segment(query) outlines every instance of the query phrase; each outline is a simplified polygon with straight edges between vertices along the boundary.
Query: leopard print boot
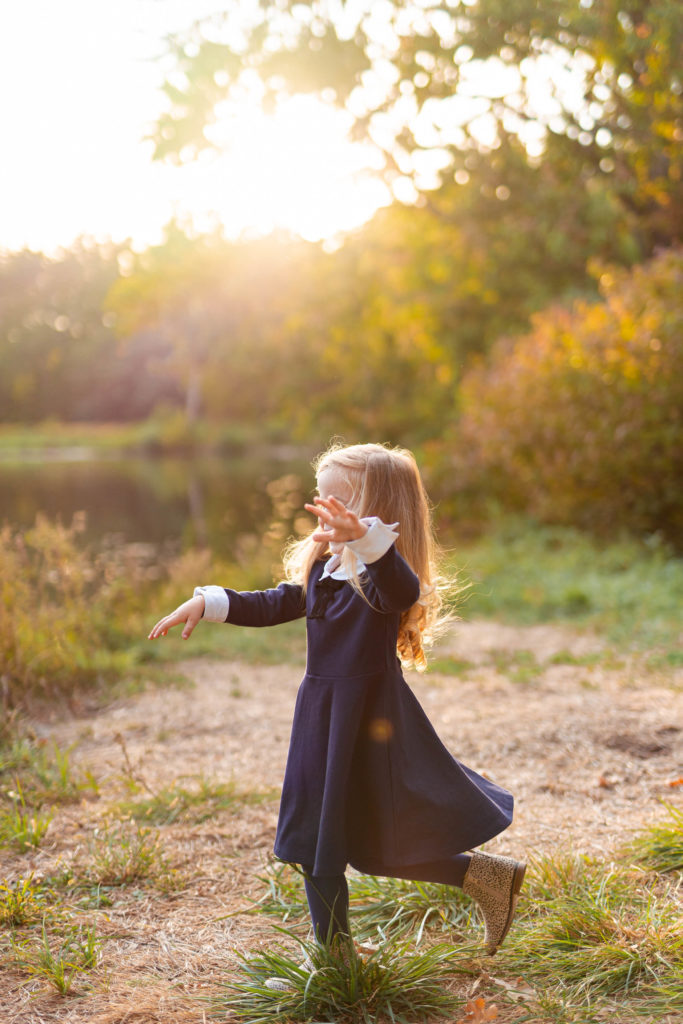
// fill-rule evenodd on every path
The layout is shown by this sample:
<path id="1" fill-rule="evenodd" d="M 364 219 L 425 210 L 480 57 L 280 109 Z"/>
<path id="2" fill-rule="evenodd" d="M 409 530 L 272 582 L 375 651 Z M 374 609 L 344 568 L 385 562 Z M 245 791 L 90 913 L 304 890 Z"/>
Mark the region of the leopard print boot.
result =
<path id="1" fill-rule="evenodd" d="M 489 855 L 476 851 L 473 854 L 462 885 L 463 891 L 477 902 L 483 917 L 485 926 L 485 944 L 487 953 L 492 956 L 502 943 L 509 930 L 514 914 L 520 889 L 525 875 L 526 865 L 511 858 Z"/>

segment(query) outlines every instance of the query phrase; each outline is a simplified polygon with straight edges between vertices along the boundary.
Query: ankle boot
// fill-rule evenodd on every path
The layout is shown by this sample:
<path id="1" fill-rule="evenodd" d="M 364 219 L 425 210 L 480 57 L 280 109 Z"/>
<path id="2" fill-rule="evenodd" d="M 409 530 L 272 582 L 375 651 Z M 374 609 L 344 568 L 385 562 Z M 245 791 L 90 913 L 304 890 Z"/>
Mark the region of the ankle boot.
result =
<path id="1" fill-rule="evenodd" d="M 502 943 L 509 930 L 514 915 L 519 893 L 524 877 L 526 865 L 508 857 L 488 855 L 477 851 L 473 853 L 463 881 L 462 890 L 477 902 L 483 917 L 485 926 L 485 944 L 487 953 L 492 956 Z"/>

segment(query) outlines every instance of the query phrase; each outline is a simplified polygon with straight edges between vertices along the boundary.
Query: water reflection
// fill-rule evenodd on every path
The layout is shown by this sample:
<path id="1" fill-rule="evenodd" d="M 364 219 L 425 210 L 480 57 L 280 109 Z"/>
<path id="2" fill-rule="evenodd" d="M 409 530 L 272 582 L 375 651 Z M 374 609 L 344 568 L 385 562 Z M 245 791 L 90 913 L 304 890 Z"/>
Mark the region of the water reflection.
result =
<path id="1" fill-rule="evenodd" d="M 277 513 L 284 536 L 292 530 L 295 516 L 314 485 L 313 473 L 306 459 L 251 458 L 91 460 L 0 465 L 0 521 L 29 527 L 40 512 L 69 524 L 77 512 L 86 511 L 87 537 L 94 540 L 116 533 L 123 541 L 176 545 L 180 548 L 208 545 L 218 555 L 230 556 L 243 535 L 263 535 Z"/>

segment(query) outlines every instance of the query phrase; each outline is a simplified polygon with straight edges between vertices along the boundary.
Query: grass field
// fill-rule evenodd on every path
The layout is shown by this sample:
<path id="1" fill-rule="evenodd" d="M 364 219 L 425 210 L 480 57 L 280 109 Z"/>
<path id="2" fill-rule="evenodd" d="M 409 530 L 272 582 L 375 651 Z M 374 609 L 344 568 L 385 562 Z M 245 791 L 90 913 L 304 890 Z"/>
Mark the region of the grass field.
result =
<path id="1" fill-rule="evenodd" d="M 302 623 L 267 632 L 201 626 L 188 644 L 171 638 L 154 645 L 144 639 L 151 622 L 185 595 L 208 556 L 188 553 L 162 578 L 151 579 L 121 551 L 93 560 L 76 534 L 45 522 L 27 536 L 4 530 L 0 576 L 5 614 L 0 631 L 6 688 L 24 708 L 4 715 L 0 742 L 0 1019 L 27 1024 L 197 1023 L 208 1019 L 334 1021 L 446 1020 L 474 1024 L 489 1020 L 543 1024 L 678 1023 L 683 1013 L 683 861 L 680 616 L 683 564 L 656 542 L 598 545 L 577 533 L 509 522 L 454 555 L 472 581 L 460 628 L 441 644 L 427 673 L 412 682 L 448 746 L 515 789 L 520 798 L 520 820 L 503 840 L 530 864 L 518 921 L 495 960 L 483 956 L 477 910 L 457 889 L 357 876 L 350 879 L 355 939 L 372 943 L 370 950 L 323 953 L 311 948 L 299 876 L 269 859 L 291 710 L 303 659 Z M 273 973 L 290 978 L 293 991 L 276 999 L 263 982 Z M 239 567 L 224 566 L 237 586 L 258 584 Z M 312 979 L 299 965 L 312 952 L 318 969 Z"/>

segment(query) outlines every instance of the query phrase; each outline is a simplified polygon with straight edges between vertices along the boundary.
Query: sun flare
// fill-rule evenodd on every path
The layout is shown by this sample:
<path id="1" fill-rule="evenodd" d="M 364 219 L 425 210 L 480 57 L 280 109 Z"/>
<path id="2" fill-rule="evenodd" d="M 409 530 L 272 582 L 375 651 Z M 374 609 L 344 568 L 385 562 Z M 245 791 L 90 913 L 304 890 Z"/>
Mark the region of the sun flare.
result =
<path id="1" fill-rule="evenodd" d="M 276 228 L 291 230 L 309 240 L 327 239 L 360 225 L 391 198 L 387 188 L 369 170 L 378 157 L 369 145 L 351 144 L 346 137 L 349 125 L 347 115 L 312 97 L 295 97 L 280 104 L 274 114 L 266 114 L 255 104 L 233 105 L 211 129 L 210 138 L 222 151 L 221 156 L 212 151 L 179 172 L 185 176 L 183 207 L 199 221 L 207 218 L 220 221 L 228 234 L 238 233 L 247 223 L 254 232 L 267 232 Z"/>

